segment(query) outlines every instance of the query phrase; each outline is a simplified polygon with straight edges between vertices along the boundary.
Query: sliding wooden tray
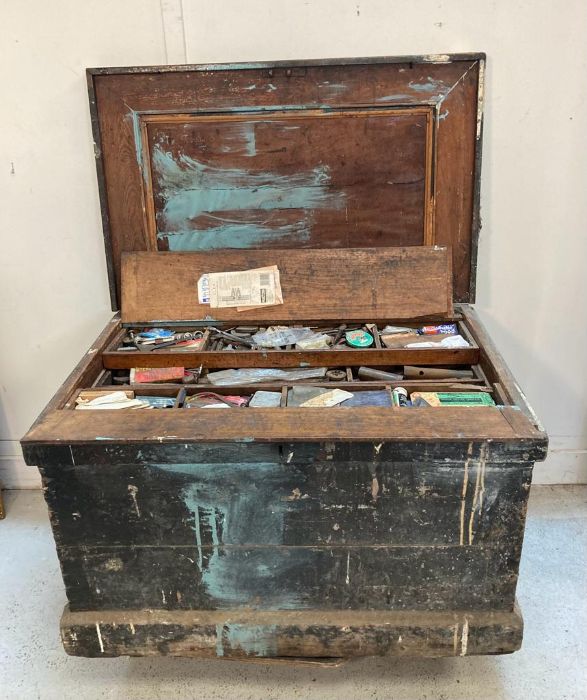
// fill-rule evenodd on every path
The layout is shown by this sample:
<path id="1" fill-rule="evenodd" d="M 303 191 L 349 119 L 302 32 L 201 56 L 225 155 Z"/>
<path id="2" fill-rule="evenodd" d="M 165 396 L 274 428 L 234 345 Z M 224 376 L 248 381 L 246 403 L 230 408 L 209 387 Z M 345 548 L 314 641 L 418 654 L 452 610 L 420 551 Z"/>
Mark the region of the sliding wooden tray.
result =
<path id="1" fill-rule="evenodd" d="M 167 655 L 239 658 L 328 660 L 368 655 L 457 656 L 514 652 L 522 642 L 522 622 L 515 595 L 533 463 L 546 457 L 547 437 L 474 311 L 483 56 L 463 56 L 93 70 L 88 73 L 113 308 L 118 311 L 21 442 L 26 461 L 40 468 L 68 600 L 60 627 L 66 652 L 80 656 Z M 469 346 L 455 349 L 384 348 L 379 341 L 369 349 L 261 350 L 178 352 L 172 348 L 145 353 L 118 350 L 127 331 L 159 325 L 186 330 L 231 328 L 238 324 L 338 326 L 343 323 L 410 326 L 454 322 Z M 496 406 L 303 408 L 288 405 L 288 381 L 217 387 L 205 383 L 209 373 L 225 368 L 343 368 L 345 380 L 309 382 L 312 386 L 389 392 L 399 384 L 409 389 L 458 391 L 464 384 L 493 396 Z M 284 304 L 245 312 L 216 309 L 198 302 L 197 281 L 202 273 L 248 269 L 275 264 L 280 270 Z M 181 408 L 180 384 L 118 386 L 119 376 L 133 366 L 199 368 L 199 381 L 186 387 L 188 396 L 211 388 L 223 395 L 266 389 L 282 392 L 279 407 L 214 410 Z M 89 389 L 177 397 L 174 409 L 76 411 L 80 391 Z M 471 370 L 471 379 L 358 380 L 359 366 L 398 371 L 407 365 Z"/>

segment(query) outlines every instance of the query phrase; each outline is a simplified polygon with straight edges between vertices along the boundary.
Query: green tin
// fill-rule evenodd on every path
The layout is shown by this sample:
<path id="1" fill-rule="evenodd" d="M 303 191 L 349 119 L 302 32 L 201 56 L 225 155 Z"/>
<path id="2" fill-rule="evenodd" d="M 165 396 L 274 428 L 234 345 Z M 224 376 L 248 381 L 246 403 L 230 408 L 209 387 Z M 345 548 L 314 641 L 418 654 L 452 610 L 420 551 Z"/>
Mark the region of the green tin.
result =
<path id="1" fill-rule="evenodd" d="M 354 330 L 345 333 L 346 341 L 350 346 L 360 348 L 365 347 L 369 347 L 373 344 L 374 340 L 372 335 L 366 331 L 360 330 Z"/>

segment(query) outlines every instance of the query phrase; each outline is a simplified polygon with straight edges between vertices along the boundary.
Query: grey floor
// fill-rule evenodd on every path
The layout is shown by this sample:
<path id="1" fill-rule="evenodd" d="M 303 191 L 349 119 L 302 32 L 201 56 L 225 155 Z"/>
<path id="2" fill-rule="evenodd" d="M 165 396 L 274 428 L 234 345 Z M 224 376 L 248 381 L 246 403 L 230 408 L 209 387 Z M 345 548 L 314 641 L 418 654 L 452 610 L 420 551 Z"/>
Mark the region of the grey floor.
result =
<path id="1" fill-rule="evenodd" d="M 337 669 L 279 665 L 273 667 L 260 664 L 168 658 L 95 660 L 67 657 L 61 648 L 57 624 L 65 601 L 59 569 L 41 492 L 17 491 L 7 493 L 7 519 L 0 522 L 0 696 L 2 700 L 105 698 L 133 699 L 240 698 L 312 698 L 344 700 L 358 698 L 452 700 L 482 698 L 570 700 L 587 698 L 587 487 L 532 487 L 518 594 L 526 625 L 523 649 L 510 656 L 428 660 L 368 659 L 353 661 Z"/>

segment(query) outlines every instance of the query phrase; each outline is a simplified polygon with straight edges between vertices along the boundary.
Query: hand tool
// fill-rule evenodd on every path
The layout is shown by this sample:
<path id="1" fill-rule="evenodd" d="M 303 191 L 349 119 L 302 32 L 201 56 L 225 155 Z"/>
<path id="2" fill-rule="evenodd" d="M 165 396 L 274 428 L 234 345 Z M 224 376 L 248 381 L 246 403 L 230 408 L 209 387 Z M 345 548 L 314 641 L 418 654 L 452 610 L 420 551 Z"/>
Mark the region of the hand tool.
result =
<path id="1" fill-rule="evenodd" d="M 393 373 L 367 367 L 360 367 L 357 373 L 359 378 L 363 380 L 372 380 L 395 381 L 399 381 L 403 379 L 402 374 Z"/>
<path id="2" fill-rule="evenodd" d="M 347 324 L 341 324 L 337 330 L 333 340 L 332 344 L 335 345 L 339 342 L 342 337 L 343 334 L 347 328 Z"/>
<path id="3" fill-rule="evenodd" d="M 459 370 L 448 368 L 436 368 L 426 367 L 404 366 L 404 375 L 406 379 L 423 378 L 452 378 L 473 379 L 475 375 L 472 370 Z"/>
<path id="4" fill-rule="evenodd" d="M 222 331 L 214 327 L 210 327 L 209 330 L 215 334 L 232 342 L 237 344 L 241 344 L 251 348 L 256 348 L 255 343 L 245 338 Z"/>

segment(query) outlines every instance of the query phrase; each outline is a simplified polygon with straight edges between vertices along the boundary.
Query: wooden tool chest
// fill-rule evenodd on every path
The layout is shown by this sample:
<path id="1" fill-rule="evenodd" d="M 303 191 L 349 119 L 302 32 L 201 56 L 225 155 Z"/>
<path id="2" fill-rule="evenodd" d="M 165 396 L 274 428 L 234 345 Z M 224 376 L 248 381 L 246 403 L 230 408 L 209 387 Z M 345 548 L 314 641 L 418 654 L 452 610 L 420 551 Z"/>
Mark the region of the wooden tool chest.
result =
<path id="1" fill-rule="evenodd" d="M 23 439 L 25 460 L 40 469 L 68 600 L 60 625 L 66 652 L 83 656 L 154 655 L 330 659 L 369 655 L 453 656 L 512 652 L 522 644 L 522 622 L 515 595 L 533 463 L 546 457 L 547 437 L 473 309 L 478 229 L 484 56 L 441 56 L 88 70 L 88 81 L 112 304 L 116 314 Z M 213 308 L 198 295 L 201 276 L 270 267 L 278 268 L 284 303 L 248 309 Z M 323 346 L 259 346 L 254 337 L 275 327 L 311 329 Z M 150 328 L 164 328 L 174 335 L 168 346 L 142 345 L 135 338 Z M 114 392 L 140 408 L 80 410 Z M 416 328 L 455 323 L 455 330 L 438 336 L 416 335 Z M 336 405 L 315 405 L 336 389 L 351 396 Z M 371 339 L 369 347 L 352 346 L 348 332 L 363 332 Z M 482 398 L 490 405 L 457 405 L 462 393 Z M 398 387 L 404 387 L 413 405 L 398 405 Z M 168 381 L 152 381 L 155 369 L 168 372 Z"/>

